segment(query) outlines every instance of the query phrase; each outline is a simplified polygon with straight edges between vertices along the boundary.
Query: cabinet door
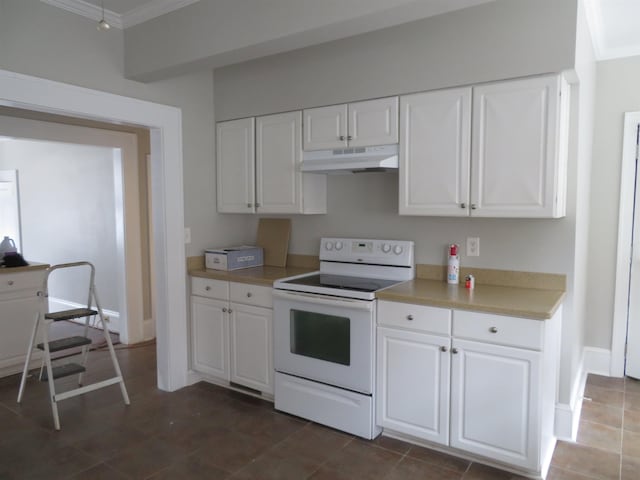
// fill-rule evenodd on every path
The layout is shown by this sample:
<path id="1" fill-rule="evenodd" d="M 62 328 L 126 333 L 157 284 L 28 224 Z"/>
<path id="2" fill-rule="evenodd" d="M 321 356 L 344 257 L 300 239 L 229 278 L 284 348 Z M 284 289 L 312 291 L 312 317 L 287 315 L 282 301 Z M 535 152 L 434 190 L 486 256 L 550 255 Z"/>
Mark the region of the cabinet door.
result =
<path id="1" fill-rule="evenodd" d="M 42 306 L 40 299 L 36 295 L 36 291 L 30 292 L 23 291 L 14 297 L 0 300 L 0 336 L 0 376 L 12 374 L 21 371 L 24 366 L 30 338 L 36 317 Z M 37 359 L 41 358 L 41 352 L 35 349 L 32 357 Z M 41 342 L 41 327 L 38 333 L 38 342 Z M 19 296 L 23 293 L 30 296 Z"/>
<path id="2" fill-rule="evenodd" d="M 347 147 L 347 104 L 309 109 L 304 110 L 304 133 L 303 146 L 304 150 L 320 150 Z"/>
<path id="3" fill-rule="evenodd" d="M 359 102 L 349 104 L 349 112 L 348 141 L 349 147 L 359 147 L 392 144 L 398 143 L 398 97 L 385 98 Z"/>
<path id="4" fill-rule="evenodd" d="M 471 88 L 460 88 L 405 96 L 401 97 L 401 129 L 399 175 L 399 213 L 407 215 L 424 215 L 467 216 L 469 203 L 470 138 L 471 116 Z"/>
<path id="5" fill-rule="evenodd" d="M 302 175 L 300 168 L 302 150 L 301 145 L 302 113 L 297 111 L 288 113 L 258 117 L 256 124 L 256 178 L 257 212 L 262 213 L 302 213 Z"/>
<path id="6" fill-rule="evenodd" d="M 535 470 L 539 468 L 540 444 L 539 432 L 540 418 L 540 370 L 541 354 L 535 351 L 454 339 L 452 344 L 451 407 L 451 446 L 463 450 L 510 464 Z"/>
<path id="7" fill-rule="evenodd" d="M 386 328 L 378 328 L 377 385 L 377 423 L 383 427 L 448 446 L 449 436 L 449 381 L 451 356 L 449 352 L 450 338 Z"/>
<path id="8" fill-rule="evenodd" d="M 230 323 L 231 381 L 267 393 L 273 393 L 272 333 L 272 326 L 273 310 L 266 308 L 256 307 L 232 303 Z"/>
<path id="9" fill-rule="evenodd" d="M 565 215 L 560 206 L 564 185 L 561 164 L 567 161 L 560 147 L 559 121 L 561 117 L 559 108 L 560 80 L 557 75 L 485 85 L 474 88 L 473 122 L 472 181 L 471 186 L 473 215 L 491 217 L 553 217 Z"/>
<path id="10" fill-rule="evenodd" d="M 216 157 L 217 161 L 217 208 L 220 213 L 253 213 L 255 201 L 255 154 L 254 117 L 217 123 Z"/>
<path id="11" fill-rule="evenodd" d="M 229 381 L 228 338 L 228 325 L 227 302 L 200 297 L 192 295 L 191 299 L 192 355 L 193 369 L 197 371 L 217 377 Z"/>

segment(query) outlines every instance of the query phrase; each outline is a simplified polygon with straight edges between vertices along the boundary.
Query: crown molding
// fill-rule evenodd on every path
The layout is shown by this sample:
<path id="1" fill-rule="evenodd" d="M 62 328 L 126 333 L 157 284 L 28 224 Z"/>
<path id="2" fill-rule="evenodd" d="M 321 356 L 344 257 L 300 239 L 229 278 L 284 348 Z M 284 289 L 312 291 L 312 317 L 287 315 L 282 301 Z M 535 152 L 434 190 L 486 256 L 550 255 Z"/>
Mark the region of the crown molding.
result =
<path id="1" fill-rule="evenodd" d="M 101 7 L 94 5 L 82 0 L 39 0 L 42 2 L 82 16 L 97 22 L 101 20 L 103 15 Z M 113 28 L 123 29 L 123 19 L 121 15 L 106 9 L 104 11 L 104 18 Z"/>
<path id="2" fill-rule="evenodd" d="M 148 2 L 136 8 L 121 14 L 105 9 L 104 12 L 104 18 L 113 28 L 123 29 L 140 24 L 154 18 L 198 2 L 200 0 L 149 0 Z M 82 0 L 39 0 L 42 2 L 88 18 L 97 22 L 102 19 L 102 8 Z"/>
<path id="3" fill-rule="evenodd" d="M 123 27 L 128 28 L 145 22 L 152 19 L 179 9 L 198 2 L 200 0 L 151 0 L 141 6 L 126 12 L 123 15 Z"/>

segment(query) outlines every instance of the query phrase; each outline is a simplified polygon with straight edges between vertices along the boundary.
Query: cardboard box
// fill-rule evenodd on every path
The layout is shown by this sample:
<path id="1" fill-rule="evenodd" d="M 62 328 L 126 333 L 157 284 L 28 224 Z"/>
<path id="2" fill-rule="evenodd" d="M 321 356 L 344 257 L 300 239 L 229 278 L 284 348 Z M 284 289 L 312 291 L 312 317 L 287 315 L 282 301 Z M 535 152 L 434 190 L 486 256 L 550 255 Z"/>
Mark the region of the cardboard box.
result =
<path id="1" fill-rule="evenodd" d="M 233 247 L 213 248 L 205 250 L 205 265 L 207 269 L 211 269 L 228 271 L 259 266 L 263 266 L 263 249 L 259 247 L 242 245 Z"/>

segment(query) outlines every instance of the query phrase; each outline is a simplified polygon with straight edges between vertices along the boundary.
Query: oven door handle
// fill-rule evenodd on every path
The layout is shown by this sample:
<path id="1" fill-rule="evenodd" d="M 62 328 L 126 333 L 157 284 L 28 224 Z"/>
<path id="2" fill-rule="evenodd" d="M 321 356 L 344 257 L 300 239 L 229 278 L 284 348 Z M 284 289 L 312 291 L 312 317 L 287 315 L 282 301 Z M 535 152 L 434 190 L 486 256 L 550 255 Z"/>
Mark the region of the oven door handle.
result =
<path id="1" fill-rule="evenodd" d="M 318 294 L 311 294 L 300 292 L 294 292 L 278 290 L 273 289 L 273 297 L 292 301 L 303 301 L 303 302 L 317 305 L 341 307 L 357 310 L 372 311 L 375 302 L 371 301 L 343 298 L 332 297 Z"/>

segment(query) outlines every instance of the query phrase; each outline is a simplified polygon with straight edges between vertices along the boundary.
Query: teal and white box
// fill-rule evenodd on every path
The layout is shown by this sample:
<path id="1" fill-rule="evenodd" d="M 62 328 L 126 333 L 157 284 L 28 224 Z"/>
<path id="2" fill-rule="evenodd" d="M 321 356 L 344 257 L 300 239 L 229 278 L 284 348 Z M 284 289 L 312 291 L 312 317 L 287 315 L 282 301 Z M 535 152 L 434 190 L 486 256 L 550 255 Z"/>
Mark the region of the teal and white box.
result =
<path id="1" fill-rule="evenodd" d="M 211 269 L 228 271 L 259 266 L 263 266 L 263 248 L 259 247 L 242 245 L 242 246 L 227 247 L 221 248 L 213 248 L 205 250 L 205 265 L 207 269 Z"/>

